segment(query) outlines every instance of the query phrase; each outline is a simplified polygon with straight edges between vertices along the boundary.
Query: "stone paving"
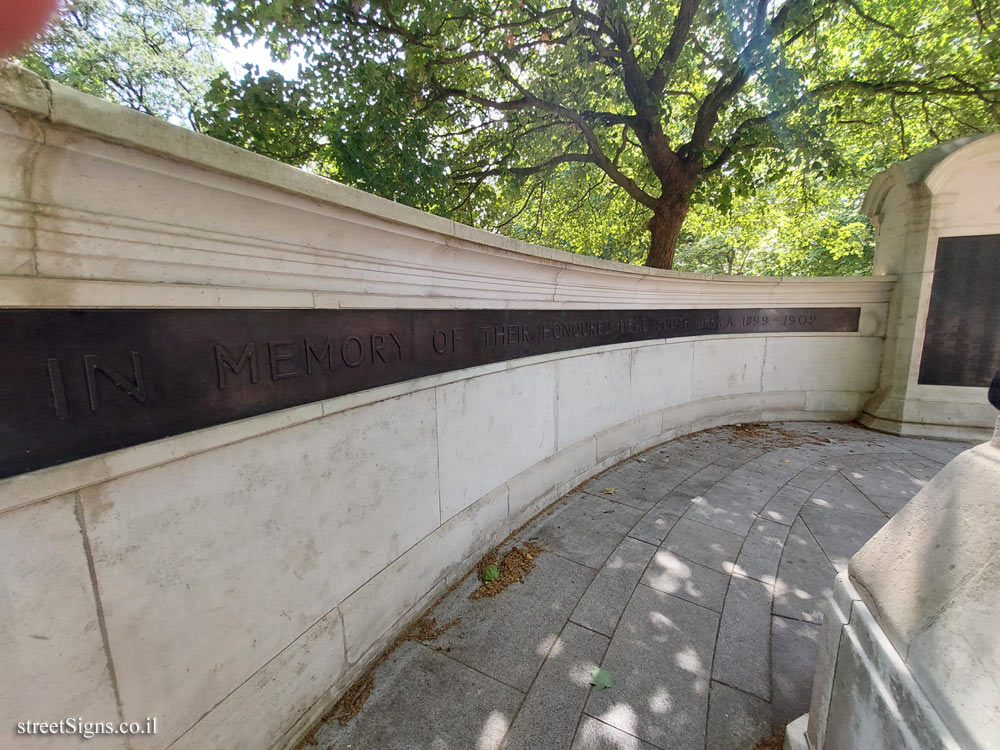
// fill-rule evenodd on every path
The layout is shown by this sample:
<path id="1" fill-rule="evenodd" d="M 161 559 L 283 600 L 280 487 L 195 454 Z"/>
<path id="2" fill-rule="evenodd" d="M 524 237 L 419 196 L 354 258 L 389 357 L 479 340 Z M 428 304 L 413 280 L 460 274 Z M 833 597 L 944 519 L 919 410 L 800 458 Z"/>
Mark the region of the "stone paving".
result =
<path id="1" fill-rule="evenodd" d="M 469 600 L 479 581 L 470 575 L 429 613 L 441 624 L 461 617 L 461 621 L 431 642 L 404 641 L 376 670 L 374 689 L 361 712 L 345 726 L 331 719 L 314 735 L 308 748 L 487 750 L 494 748 L 548 750 L 746 750 L 808 709 L 822 602 L 848 560 L 939 468 L 969 445 L 890 437 L 849 424 L 786 423 L 718 428 L 662 444 L 597 476 L 523 528 L 511 543 L 533 540 L 544 548 L 527 578 L 493 598 Z M 590 671 L 598 664 L 612 674 L 616 685 L 603 691 L 589 686 Z"/>

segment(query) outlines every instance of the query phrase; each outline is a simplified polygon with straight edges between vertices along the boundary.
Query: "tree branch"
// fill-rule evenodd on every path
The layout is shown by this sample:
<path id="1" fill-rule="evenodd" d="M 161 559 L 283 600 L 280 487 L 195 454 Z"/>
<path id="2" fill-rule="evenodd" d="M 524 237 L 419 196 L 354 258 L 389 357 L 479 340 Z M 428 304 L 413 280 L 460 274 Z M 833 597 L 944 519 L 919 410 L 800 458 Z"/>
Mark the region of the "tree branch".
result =
<path id="1" fill-rule="evenodd" d="M 505 175 L 528 176 L 542 172 L 563 163 L 596 163 L 594 156 L 589 153 L 568 153 L 554 156 L 539 164 L 528 167 L 496 167 L 489 169 L 474 169 L 455 173 L 455 179 L 461 181 L 473 178 Z"/>
<path id="2" fill-rule="evenodd" d="M 753 33 L 729 71 L 720 76 L 713 91 L 702 103 L 697 116 L 690 140 L 680 151 L 688 159 L 696 159 L 699 151 L 703 149 L 718 119 L 721 108 L 735 97 L 744 87 L 752 74 L 758 71 L 765 61 L 763 53 L 774 38 L 786 30 L 795 10 L 801 7 L 811 6 L 811 0 L 791 0 L 779 9 L 770 24 L 765 27 L 767 0 L 758 0 Z"/>
<path id="3" fill-rule="evenodd" d="M 656 94 L 662 94 L 671 69 L 676 63 L 686 43 L 694 17 L 699 5 L 700 0 L 681 0 L 680 6 L 674 20 L 674 24 L 670 39 L 661 56 L 649 81 L 649 89 Z"/>
<path id="4" fill-rule="evenodd" d="M 651 208 L 657 204 L 657 200 L 621 171 L 603 151 L 593 129 L 584 116 L 577 112 L 561 105 L 541 99 L 527 90 L 501 65 L 499 69 L 510 84 L 516 88 L 521 95 L 519 99 L 503 101 L 489 99 L 463 89 L 447 88 L 442 87 L 438 89 L 443 95 L 464 99 L 502 111 L 536 109 L 557 115 L 572 124 L 583 134 L 595 164 L 601 168 L 614 182 L 627 191 L 629 195 L 637 201 Z"/>
<path id="5" fill-rule="evenodd" d="M 844 0 L 845 4 L 850 8 L 861 18 L 871 24 L 887 31 L 897 38 L 902 39 L 911 39 L 916 37 L 917 35 L 902 34 L 890 24 L 884 22 L 865 12 L 855 0 Z"/>

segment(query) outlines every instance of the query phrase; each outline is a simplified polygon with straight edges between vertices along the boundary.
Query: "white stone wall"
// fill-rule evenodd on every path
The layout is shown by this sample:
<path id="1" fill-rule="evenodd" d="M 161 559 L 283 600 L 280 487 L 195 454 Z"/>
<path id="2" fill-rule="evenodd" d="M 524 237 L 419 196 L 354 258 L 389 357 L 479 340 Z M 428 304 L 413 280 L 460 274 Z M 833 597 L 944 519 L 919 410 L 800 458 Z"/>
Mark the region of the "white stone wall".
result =
<path id="1" fill-rule="evenodd" d="M 132 748 L 285 747 L 294 743 L 393 638 L 492 545 L 580 481 L 651 444 L 718 424 L 760 419 L 852 419 L 877 383 L 892 277 L 844 279 L 735 279 L 632 268 L 530 246 L 399 206 L 6 68 L 0 77 L 0 307 L 402 308 L 621 308 L 861 306 L 859 333 L 782 334 L 660 340 L 540 356 L 432 376 L 209 428 L 0 481 L 0 665 L 0 747 L 66 747 L 63 737 L 14 737 L 16 722 L 80 716 L 97 721 L 158 719 L 158 735 L 129 739 Z M 126 747 L 121 739 L 90 739 L 87 747 Z"/>
<path id="2" fill-rule="evenodd" d="M 861 422 L 879 430 L 908 436 L 982 440 L 989 438 L 995 413 L 986 398 L 987 388 L 925 385 L 917 383 L 939 238 L 1000 234 L 1000 133 L 972 139 L 962 139 L 943 144 L 896 165 L 877 177 L 865 197 L 864 209 L 876 229 L 875 274 L 894 274 L 899 280 L 892 297 L 879 385 L 873 397 L 864 407 Z"/>

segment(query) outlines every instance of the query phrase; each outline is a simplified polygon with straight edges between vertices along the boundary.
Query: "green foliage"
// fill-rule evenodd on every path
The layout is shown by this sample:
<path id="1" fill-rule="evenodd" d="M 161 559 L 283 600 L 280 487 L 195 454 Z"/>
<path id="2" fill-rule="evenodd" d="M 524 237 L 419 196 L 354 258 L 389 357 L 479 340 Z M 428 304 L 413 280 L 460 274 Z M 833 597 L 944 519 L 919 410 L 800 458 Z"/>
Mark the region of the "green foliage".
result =
<path id="1" fill-rule="evenodd" d="M 605 669 L 598 667 L 594 667 L 591 671 L 590 680 L 590 684 L 602 690 L 614 687 L 615 683 L 612 674 Z"/>
<path id="2" fill-rule="evenodd" d="M 322 115 L 314 110 L 312 101 L 305 90 L 294 82 L 287 81 L 279 74 L 273 71 L 261 76 L 258 70 L 248 66 L 242 79 L 236 82 L 225 72 L 213 81 L 205 95 L 203 104 L 194 112 L 194 119 L 200 129 L 210 135 L 286 163 L 298 166 L 308 165 L 314 158 L 318 147 L 319 129 L 323 123 Z"/>
<path id="3" fill-rule="evenodd" d="M 216 0 L 220 30 L 234 39 L 264 39 L 279 59 L 295 52 L 305 60 L 298 84 L 278 81 L 250 70 L 242 81 L 218 80 L 201 120 L 208 132 L 249 147 L 313 165 L 318 171 L 410 204 L 524 239 L 596 256 L 637 263 L 670 264 L 672 229 L 687 215 L 677 267 L 743 273 L 859 273 L 870 264 L 871 237 L 857 204 L 873 173 L 935 142 L 1000 126 L 997 11 L 980 0 L 764 0 L 752 4 L 723 0 L 434 0 L 334 0 L 320 5 L 306 0 Z M 671 218 L 658 224 L 650 246 L 646 227 L 653 213 Z M 282 132 L 277 126 L 285 115 L 307 125 Z"/>
<path id="4" fill-rule="evenodd" d="M 347 96 L 341 81 L 331 79 L 324 70 L 304 69 L 297 80 L 289 81 L 273 70 L 262 75 L 258 69 L 247 65 L 241 81 L 222 76 L 214 81 L 194 119 L 204 133 L 288 163 L 308 167 L 316 172 L 382 196 L 431 211 L 443 212 L 444 195 L 450 187 L 444 161 L 427 148 L 434 126 L 433 119 L 411 115 L 409 94 L 376 63 L 361 60 L 352 75 L 356 84 L 368 92 L 368 97 Z"/>
<path id="5" fill-rule="evenodd" d="M 502 180 L 495 199 L 498 210 L 489 228 L 529 242 L 591 256 L 635 264 L 643 263 L 648 245 L 647 213 L 621 189 L 612 185 L 599 173 L 578 164 L 562 166 L 530 180 L 511 178 Z M 469 220 L 475 216 L 458 214 L 455 218 Z"/>
<path id="6" fill-rule="evenodd" d="M 85 92 L 123 104 L 146 113 L 177 121 L 187 119 L 191 106 L 200 100 L 209 83 L 222 70 L 213 56 L 218 44 L 213 29 L 213 15 L 205 5 L 188 0 L 67 0 L 61 9 L 58 19 L 40 40 L 16 61 L 43 76 Z"/>
<path id="7" fill-rule="evenodd" d="M 874 246 L 872 229 L 860 211 L 861 191 L 851 182 L 830 183 L 819 181 L 805 173 L 796 172 L 762 186 L 751 196 L 737 196 L 726 211 L 708 201 L 693 207 L 687 218 L 675 269 L 695 272 L 755 275 L 858 275 L 870 272 Z"/>
<path id="8" fill-rule="evenodd" d="M 480 576 L 484 582 L 492 582 L 498 580 L 500 577 L 500 572 L 497 565 L 488 565 L 482 569 Z"/>

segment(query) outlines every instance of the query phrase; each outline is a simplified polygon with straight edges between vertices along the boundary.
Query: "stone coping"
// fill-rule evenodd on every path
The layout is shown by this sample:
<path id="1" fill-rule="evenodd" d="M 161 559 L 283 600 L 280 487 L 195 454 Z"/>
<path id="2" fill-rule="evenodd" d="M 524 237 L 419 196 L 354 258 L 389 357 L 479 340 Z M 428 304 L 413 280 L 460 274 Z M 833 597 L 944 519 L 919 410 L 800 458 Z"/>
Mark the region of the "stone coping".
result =
<path id="1" fill-rule="evenodd" d="M 686 279 L 727 285 L 800 286 L 817 289 L 849 283 L 888 294 L 895 276 L 862 277 L 739 277 L 722 274 L 705 274 L 646 268 L 572 253 L 532 244 L 479 229 L 394 202 L 282 163 L 125 107 L 85 94 L 0 60 L 0 107 L 29 113 L 52 124 L 81 130 L 102 139 L 275 188 L 283 191 L 363 213 L 409 227 L 515 254 L 534 261 L 574 268 L 610 271 L 639 278 Z"/>

